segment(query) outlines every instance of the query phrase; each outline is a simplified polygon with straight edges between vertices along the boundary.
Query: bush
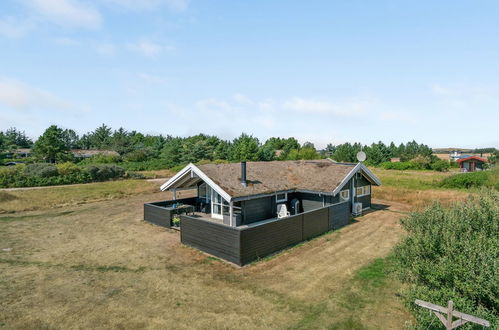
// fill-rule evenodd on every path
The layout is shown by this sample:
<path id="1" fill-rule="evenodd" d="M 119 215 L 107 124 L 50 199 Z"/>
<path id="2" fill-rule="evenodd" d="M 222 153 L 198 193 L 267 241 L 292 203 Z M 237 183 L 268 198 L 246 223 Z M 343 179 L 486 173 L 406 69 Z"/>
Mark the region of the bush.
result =
<path id="1" fill-rule="evenodd" d="M 71 162 L 65 162 L 67 163 L 57 164 L 56 166 L 59 174 L 62 175 L 67 175 L 80 173 L 81 171 L 80 167 L 79 167 L 75 164 Z"/>
<path id="2" fill-rule="evenodd" d="M 478 172 L 462 173 L 456 174 L 443 179 L 440 185 L 446 188 L 465 188 L 480 187 L 486 185 L 490 174 L 484 171 L 480 171 L 482 172 Z"/>
<path id="3" fill-rule="evenodd" d="M 394 250 L 395 260 L 400 278 L 409 285 L 405 297 L 408 306 L 415 315 L 419 328 L 427 328 L 431 321 L 435 322 L 434 315 L 429 314 L 427 310 L 414 305 L 414 299 L 421 299 L 445 306 L 448 300 L 453 300 L 456 310 L 490 320 L 493 329 L 498 326 L 498 315 L 499 303 L 497 275 L 499 271 L 499 248 L 499 192 L 492 190 L 482 190 L 478 196 L 446 209 L 437 203 L 421 212 L 412 214 L 401 221 L 408 234 Z"/>
<path id="4" fill-rule="evenodd" d="M 37 177 L 46 178 L 56 176 L 58 175 L 58 171 L 56 166 L 52 164 L 44 163 L 34 163 L 36 164 L 31 164 L 27 165 L 24 171 L 24 174 L 29 177 Z"/>
<path id="5" fill-rule="evenodd" d="M 149 160 L 153 157 L 153 153 L 152 150 L 145 148 L 141 149 L 138 149 L 128 153 L 123 156 L 124 161 L 131 162 L 143 162 Z"/>
<path id="6" fill-rule="evenodd" d="M 89 174 L 92 181 L 102 181 L 116 178 L 123 177 L 126 171 L 121 167 L 117 166 L 113 164 L 99 164 L 97 165 L 89 165 L 84 167 L 84 171 Z"/>
<path id="7" fill-rule="evenodd" d="M 87 158 L 82 159 L 82 160 L 78 163 L 82 165 L 91 164 L 110 164 L 117 163 L 121 162 L 121 157 L 116 155 L 109 155 L 97 154 L 97 155 Z"/>
<path id="8" fill-rule="evenodd" d="M 431 169 L 437 171 L 441 172 L 445 172 L 449 170 L 450 166 L 450 164 L 449 162 L 445 160 L 439 159 L 431 164 Z"/>
<path id="9" fill-rule="evenodd" d="M 135 171 L 156 170 L 164 169 L 168 168 L 168 167 L 165 161 L 161 159 L 154 159 L 149 161 L 141 162 L 124 162 L 120 164 L 125 170 L 130 171 Z"/>
<path id="10" fill-rule="evenodd" d="M 380 164 L 380 168 L 381 167 L 385 169 L 404 170 L 418 169 L 417 168 L 412 162 L 384 162 Z"/>

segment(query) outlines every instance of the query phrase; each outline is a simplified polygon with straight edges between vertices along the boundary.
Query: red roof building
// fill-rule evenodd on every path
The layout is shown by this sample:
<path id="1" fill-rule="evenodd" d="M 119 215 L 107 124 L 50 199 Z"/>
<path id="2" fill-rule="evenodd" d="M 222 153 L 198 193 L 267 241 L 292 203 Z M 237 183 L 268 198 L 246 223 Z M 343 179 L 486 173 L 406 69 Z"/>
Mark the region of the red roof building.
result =
<path id="1" fill-rule="evenodd" d="M 461 158 L 457 160 L 458 163 L 461 170 L 461 171 L 465 172 L 469 172 L 480 171 L 483 169 L 483 164 L 487 162 L 486 159 L 476 156 L 466 156 L 468 157 Z"/>

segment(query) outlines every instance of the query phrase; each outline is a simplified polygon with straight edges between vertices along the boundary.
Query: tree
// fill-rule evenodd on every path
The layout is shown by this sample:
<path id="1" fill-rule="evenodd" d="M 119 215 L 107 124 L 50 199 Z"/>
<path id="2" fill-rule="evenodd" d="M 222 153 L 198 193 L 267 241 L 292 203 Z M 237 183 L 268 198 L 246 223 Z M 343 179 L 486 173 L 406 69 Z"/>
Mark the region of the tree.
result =
<path id="1" fill-rule="evenodd" d="M 262 146 L 261 146 L 258 151 L 258 155 L 257 156 L 259 161 L 271 161 L 275 159 L 275 150 L 270 144 L 266 144 Z"/>
<path id="2" fill-rule="evenodd" d="M 242 133 L 240 137 L 236 138 L 233 142 L 229 153 L 229 157 L 231 161 L 255 161 L 258 159 L 259 141 L 256 137 Z"/>
<path id="3" fill-rule="evenodd" d="M 75 131 L 71 129 L 64 129 L 62 133 L 63 135 L 63 139 L 68 149 L 79 149 L 80 147 L 79 141 L 79 137 Z"/>
<path id="4" fill-rule="evenodd" d="M 91 147 L 98 149 L 104 149 L 109 148 L 109 147 L 111 143 L 111 128 L 107 126 L 103 123 L 101 126 L 91 133 L 90 132 L 89 138 L 91 143 Z"/>
<path id="5" fill-rule="evenodd" d="M 54 163 L 58 160 L 63 160 L 67 158 L 69 149 L 65 142 L 63 130 L 55 125 L 53 125 L 46 129 L 42 136 L 40 136 L 34 145 L 33 151 L 37 157 L 45 159 L 47 162 Z"/>
<path id="6" fill-rule="evenodd" d="M 339 162 L 357 162 L 357 160 L 356 156 L 357 152 L 361 150 L 362 146 L 360 143 L 351 144 L 347 142 L 348 143 L 341 144 L 337 146 L 335 151 L 332 157 L 335 160 Z"/>
<path id="7" fill-rule="evenodd" d="M 162 149 L 160 157 L 164 160 L 167 167 L 173 167 L 178 165 L 181 163 L 182 151 L 182 139 L 178 137 L 167 136 L 163 149 Z"/>
<path id="8" fill-rule="evenodd" d="M 121 155 L 132 152 L 134 149 L 134 147 L 130 137 L 130 135 L 124 128 L 120 127 L 119 129 L 114 131 L 113 134 L 110 139 L 110 147 Z"/>
<path id="9" fill-rule="evenodd" d="M 4 143 L 7 149 L 28 148 L 32 147 L 33 143 L 31 139 L 30 139 L 26 136 L 24 131 L 20 131 L 13 127 L 7 129 L 4 134 Z"/>
<path id="10" fill-rule="evenodd" d="M 376 143 L 371 144 L 371 146 L 364 149 L 366 153 L 367 157 L 367 162 L 370 164 L 374 165 L 378 165 L 382 163 L 390 160 L 390 156 L 391 154 L 390 150 L 385 144 L 380 141 L 376 144 Z"/>

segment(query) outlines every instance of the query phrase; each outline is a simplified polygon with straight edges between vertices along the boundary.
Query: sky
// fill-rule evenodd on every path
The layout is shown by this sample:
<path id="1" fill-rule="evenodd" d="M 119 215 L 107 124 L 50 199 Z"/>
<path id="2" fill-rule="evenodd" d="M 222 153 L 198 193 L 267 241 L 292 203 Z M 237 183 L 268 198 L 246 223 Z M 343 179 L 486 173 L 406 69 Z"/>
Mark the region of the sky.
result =
<path id="1" fill-rule="evenodd" d="M 244 132 L 258 137 L 262 142 L 271 136 L 296 137 L 301 142 L 310 141 L 320 148 L 328 143 L 359 142 L 367 144 L 379 141 L 400 143 L 414 140 L 435 147 L 499 147 L 499 1 L 399 1 L 338 0 L 334 1 L 135 0 L 1 0 L 0 5 L 0 131 L 14 126 L 36 139 L 51 124 L 73 129 L 81 134 L 92 130 L 104 123 L 116 129 L 120 127 L 145 133 L 182 136 L 204 133 L 231 139 Z"/>

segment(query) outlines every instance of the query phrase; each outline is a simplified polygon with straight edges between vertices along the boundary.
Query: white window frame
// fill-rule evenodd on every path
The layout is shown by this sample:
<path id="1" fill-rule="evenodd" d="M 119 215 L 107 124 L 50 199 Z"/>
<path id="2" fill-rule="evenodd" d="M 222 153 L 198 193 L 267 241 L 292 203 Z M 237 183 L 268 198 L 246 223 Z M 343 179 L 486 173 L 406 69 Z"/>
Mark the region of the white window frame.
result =
<path id="1" fill-rule="evenodd" d="M 288 198 L 287 197 L 287 193 L 285 192 L 283 193 L 276 193 L 275 197 L 276 201 L 276 203 L 280 203 L 287 202 Z M 279 194 L 280 195 L 284 195 L 284 199 L 278 199 Z"/>
<path id="2" fill-rule="evenodd" d="M 366 186 L 357 187 L 356 189 L 356 193 L 358 188 L 359 190 L 360 188 L 361 192 L 360 194 L 356 194 L 358 198 L 359 197 L 370 195 L 371 192 L 370 185 L 366 185 Z"/>
<path id="3" fill-rule="evenodd" d="M 350 198 L 350 191 L 349 189 L 345 189 L 345 190 L 340 191 L 339 195 L 340 199 L 340 201 L 345 202 L 343 201 L 348 201 Z M 342 196 L 346 191 L 347 195 L 346 197 Z"/>

